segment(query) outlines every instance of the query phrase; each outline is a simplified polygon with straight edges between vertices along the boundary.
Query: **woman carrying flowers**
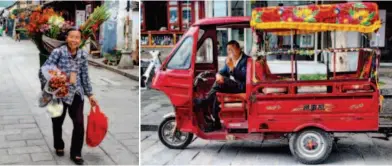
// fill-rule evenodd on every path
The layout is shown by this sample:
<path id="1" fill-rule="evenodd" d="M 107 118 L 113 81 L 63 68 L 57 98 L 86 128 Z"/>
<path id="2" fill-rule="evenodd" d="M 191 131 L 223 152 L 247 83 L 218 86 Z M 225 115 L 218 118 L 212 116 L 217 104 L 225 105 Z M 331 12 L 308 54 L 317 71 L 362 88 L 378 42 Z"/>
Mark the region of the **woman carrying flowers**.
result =
<path id="1" fill-rule="evenodd" d="M 79 49 L 81 42 L 81 30 L 71 29 L 67 32 L 66 41 L 66 45 L 61 46 L 53 50 L 47 61 L 46 61 L 42 67 L 55 66 L 67 75 L 67 86 L 68 92 L 66 96 L 62 98 L 63 106 L 63 112 L 61 116 L 52 119 L 54 143 L 54 147 L 58 156 L 64 156 L 64 143 L 62 139 L 62 127 L 67 109 L 72 120 L 74 126 L 71 145 L 70 156 L 72 161 L 79 165 L 83 164 L 83 160 L 81 154 L 84 138 L 84 119 L 83 115 L 84 101 L 84 95 L 87 95 L 92 107 L 96 106 L 97 102 L 92 93 L 92 88 L 88 73 L 88 63 L 87 59 L 88 55 L 86 51 Z M 47 80 L 43 76 L 41 72 L 40 73 L 41 85 L 45 85 Z"/>

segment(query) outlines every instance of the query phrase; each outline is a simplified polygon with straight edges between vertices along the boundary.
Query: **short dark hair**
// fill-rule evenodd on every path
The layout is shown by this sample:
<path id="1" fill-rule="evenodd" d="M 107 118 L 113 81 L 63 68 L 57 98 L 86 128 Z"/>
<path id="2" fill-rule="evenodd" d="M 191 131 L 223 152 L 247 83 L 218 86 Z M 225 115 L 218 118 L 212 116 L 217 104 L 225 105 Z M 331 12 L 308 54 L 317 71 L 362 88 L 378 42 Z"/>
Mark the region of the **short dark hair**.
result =
<path id="1" fill-rule="evenodd" d="M 66 35 L 67 37 L 69 33 L 69 32 L 74 31 L 79 31 L 81 35 L 82 33 L 83 32 L 79 29 L 73 28 L 71 28 L 67 30 Z"/>
<path id="2" fill-rule="evenodd" d="M 229 45 L 233 45 L 237 48 L 240 48 L 240 46 L 238 42 L 234 40 L 232 40 L 228 42 L 227 45 L 228 46 Z"/>

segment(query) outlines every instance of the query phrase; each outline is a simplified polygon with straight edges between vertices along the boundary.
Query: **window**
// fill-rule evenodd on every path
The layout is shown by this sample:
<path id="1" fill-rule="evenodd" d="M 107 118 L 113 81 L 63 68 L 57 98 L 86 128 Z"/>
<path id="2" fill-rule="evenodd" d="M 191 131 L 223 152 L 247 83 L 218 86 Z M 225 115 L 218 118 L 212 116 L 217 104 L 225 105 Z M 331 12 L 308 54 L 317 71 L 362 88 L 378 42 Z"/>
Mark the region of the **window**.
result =
<path id="1" fill-rule="evenodd" d="M 231 16 L 243 16 L 244 14 L 244 1 L 231 1 Z"/>
<path id="2" fill-rule="evenodd" d="M 227 10 L 228 6 L 227 3 L 229 2 L 225 1 L 213 1 L 213 16 L 216 17 L 223 16 L 227 16 L 228 14 Z"/>
<path id="3" fill-rule="evenodd" d="M 196 63 L 213 63 L 213 42 L 211 38 L 207 38 L 200 47 L 197 52 L 196 61 Z"/>
<path id="4" fill-rule="evenodd" d="M 187 30 L 194 21 L 194 18 L 192 18 L 194 14 L 194 7 L 193 3 L 189 2 L 182 2 L 181 4 L 182 26 L 182 30 Z"/>
<path id="5" fill-rule="evenodd" d="M 193 39 L 192 37 L 188 37 L 182 42 L 180 46 L 176 51 L 173 57 L 172 57 L 167 65 L 167 68 L 172 69 L 189 69 L 192 55 L 192 49 Z"/>
<path id="6" fill-rule="evenodd" d="M 233 40 L 237 41 L 240 45 L 240 46 L 243 50 L 244 44 L 244 28 L 232 28 L 231 36 L 231 40 Z"/>
<path id="7" fill-rule="evenodd" d="M 221 56 L 225 56 L 227 55 L 226 50 L 226 46 L 228 42 L 228 35 L 227 30 L 221 30 L 217 29 L 217 38 L 218 44 L 217 42 L 218 46 L 218 55 Z"/>

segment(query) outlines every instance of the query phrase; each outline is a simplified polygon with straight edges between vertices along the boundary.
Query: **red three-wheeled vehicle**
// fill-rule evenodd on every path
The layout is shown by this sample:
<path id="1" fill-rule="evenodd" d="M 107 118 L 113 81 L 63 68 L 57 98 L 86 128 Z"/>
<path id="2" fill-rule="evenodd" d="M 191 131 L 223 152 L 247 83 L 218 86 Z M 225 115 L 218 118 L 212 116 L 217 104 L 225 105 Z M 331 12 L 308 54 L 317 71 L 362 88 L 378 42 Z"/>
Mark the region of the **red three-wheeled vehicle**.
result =
<path id="1" fill-rule="evenodd" d="M 327 48 L 302 48 L 294 44 L 298 36 L 309 34 L 327 34 L 332 37 L 337 32 L 355 31 L 366 36 L 376 33 L 381 26 L 378 13 L 378 6 L 374 3 L 353 2 L 349 3 L 322 5 L 270 7 L 252 9 L 252 17 L 232 17 L 210 18 L 197 21 L 186 33 L 178 43 L 165 61 L 153 79 L 152 86 L 166 94 L 171 101 L 175 109 L 173 113 L 164 117 L 158 131 L 161 142 L 168 147 L 176 149 L 184 148 L 190 144 L 194 135 L 202 139 L 215 140 L 261 140 L 287 138 L 293 156 L 302 163 L 311 164 L 321 163 L 330 155 L 334 138 L 333 134 L 339 132 L 378 132 L 389 127 L 379 125 L 379 113 L 381 109 L 382 97 L 379 90 L 377 72 L 379 65 L 380 54 L 378 49 L 369 47 L 343 48 L 334 42 Z M 247 63 L 246 92 L 239 94 L 218 93 L 217 98 L 220 103 L 220 121 L 223 127 L 220 131 L 203 132 L 207 124 L 205 118 L 211 115 L 212 105 L 196 106 L 192 99 L 204 97 L 215 81 L 215 75 L 218 70 L 218 49 L 217 28 L 251 28 L 253 33 L 253 43 L 248 47 L 252 47 Z M 298 71 L 298 57 L 304 54 L 312 56 L 326 55 L 324 77 L 316 80 L 303 80 Z M 358 58 L 356 71 L 343 72 L 338 70 L 342 55 L 349 52 L 355 52 Z M 273 55 L 287 56 L 288 62 L 282 64 L 291 69 L 289 73 L 274 73 L 268 64 L 268 57 Z M 271 48 L 268 42 L 270 35 L 287 36 L 291 41 L 291 46 L 287 48 Z"/>

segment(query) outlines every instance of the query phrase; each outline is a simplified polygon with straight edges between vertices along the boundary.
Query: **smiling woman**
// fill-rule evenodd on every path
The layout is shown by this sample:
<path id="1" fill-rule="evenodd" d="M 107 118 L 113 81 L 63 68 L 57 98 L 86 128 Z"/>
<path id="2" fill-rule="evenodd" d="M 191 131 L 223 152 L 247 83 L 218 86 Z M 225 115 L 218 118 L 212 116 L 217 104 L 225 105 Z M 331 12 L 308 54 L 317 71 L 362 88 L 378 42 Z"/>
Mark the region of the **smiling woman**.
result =
<path id="1" fill-rule="evenodd" d="M 69 113 L 74 125 L 70 155 L 71 159 L 77 164 L 82 164 L 83 160 L 81 156 L 81 152 L 83 144 L 84 135 L 83 108 L 84 103 L 83 101 L 84 95 L 88 96 L 92 108 L 97 105 L 97 102 L 93 95 L 88 70 L 88 63 L 87 61 L 88 55 L 86 51 L 79 49 L 81 42 L 81 31 L 76 29 L 71 29 L 67 31 L 66 44 L 53 50 L 49 58 L 42 67 L 42 69 L 53 66 L 56 67 L 55 72 L 62 72 L 67 79 L 67 83 L 63 84 L 68 93 L 60 97 L 57 95 L 53 96 L 54 99 L 59 98 L 63 101 L 63 107 L 56 107 L 62 110 L 62 114 L 52 118 L 54 143 L 54 147 L 57 155 L 62 156 L 64 155 L 64 143 L 62 139 L 62 126 L 67 110 Z M 48 80 L 44 77 L 42 73 L 40 72 L 41 87 L 53 85 L 52 79 Z M 44 92 L 47 92 L 46 87 Z M 58 105 L 60 103 L 53 103 Z"/>

